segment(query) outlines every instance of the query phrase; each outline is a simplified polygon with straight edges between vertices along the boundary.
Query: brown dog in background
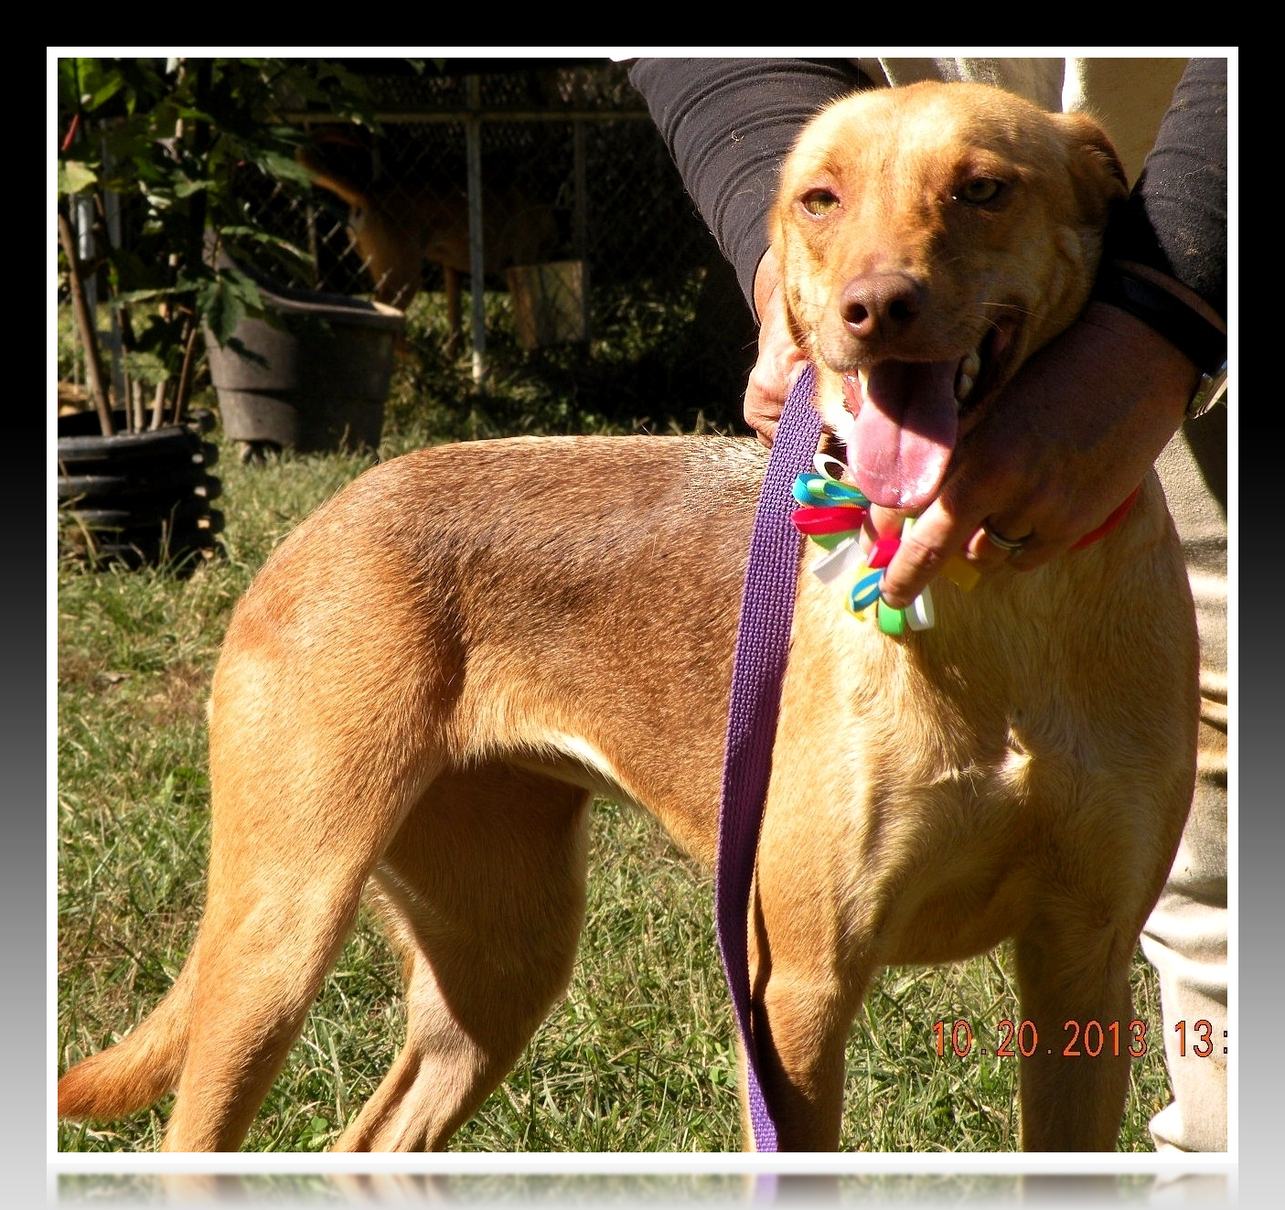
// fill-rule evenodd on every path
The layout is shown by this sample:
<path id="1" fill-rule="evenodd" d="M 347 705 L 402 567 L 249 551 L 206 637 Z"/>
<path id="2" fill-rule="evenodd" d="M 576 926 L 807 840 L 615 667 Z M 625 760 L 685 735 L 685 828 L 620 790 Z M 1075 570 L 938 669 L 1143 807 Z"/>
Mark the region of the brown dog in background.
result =
<path id="1" fill-rule="evenodd" d="M 331 145 L 358 146 L 349 132 L 323 129 L 297 155 L 318 186 L 336 195 L 349 206 L 348 227 L 357 253 L 374 284 L 375 299 L 404 310 L 419 291 L 424 261 L 439 264 L 443 271 L 450 348 L 456 348 L 461 330 L 461 278 L 471 271 L 470 234 L 467 191 L 446 181 L 400 181 L 386 176 L 363 181 L 323 152 Z M 558 246 L 558 229 L 552 206 L 528 200 L 517 187 L 499 189 L 483 186 L 483 271 L 489 275 L 516 266 L 548 261 Z"/>
<path id="2" fill-rule="evenodd" d="M 188 961 L 160 1007 L 121 1043 L 73 1067 L 59 1082 L 60 1115 L 111 1119 L 178 1089 L 164 1145 L 175 1151 L 237 1148 L 281 1065 L 369 887 L 406 962 L 406 1043 L 392 1070 L 338 1142 L 340 1150 L 440 1148 L 500 1081 L 568 982 L 584 911 L 588 806 L 595 792 L 643 805 L 699 860 L 715 854 L 723 741 L 741 582 L 765 456 L 753 440 L 636 437 L 507 440 L 427 449 L 374 467 L 300 526 L 274 553 L 234 613 L 214 679 L 211 709 L 212 844 L 206 912 Z M 1151 476 L 1125 520 L 1101 541 L 1025 574 L 1001 568 L 967 593 L 939 579 L 936 628 L 893 638 L 851 615 L 803 563 L 750 917 L 752 993 L 766 1086 L 786 1149 L 837 1147 L 848 1028 L 873 977 L 887 964 L 950 962 L 1014 940 L 1022 1019 L 1038 1029 L 1039 1050 L 1021 1061 L 1022 1145 L 1028 1149 L 1112 1149 L 1124 1106 L 1134 1037 L 1128 975 L 1140 930 L 1164 883 L 1192 796 L 1197 712 L 1196 630 L 1181 554 L 1158 484 Z M 1102 131 L 1084 117 L 1049 115 L 987 86 L 928 85 L 859 94 L 828 109 L 805 132 L 786 166 L 774 221 L 792 325 L 819 363 L 826 411 L 842 408 L 847 375 L 884 406 L 897 381 L 947 382 L 964 396 L 958 425 L 972 423 L 1021 360 L 1071 322 L 1088 298 L 1109 203 L 1124 193 L 1122 174 Z M 1109 1039 L 1098 1058 L 1063 1056 L 1072 1028 L 1096 1021 Z M 925 488 L 861 468 L 862 452 L 849 451 L 860 472 L 909 501 Z M 885 421 L 857 418 L 855 434 L 886 441 Z M 946 449 L 916 453 L 914 474 Z"/>

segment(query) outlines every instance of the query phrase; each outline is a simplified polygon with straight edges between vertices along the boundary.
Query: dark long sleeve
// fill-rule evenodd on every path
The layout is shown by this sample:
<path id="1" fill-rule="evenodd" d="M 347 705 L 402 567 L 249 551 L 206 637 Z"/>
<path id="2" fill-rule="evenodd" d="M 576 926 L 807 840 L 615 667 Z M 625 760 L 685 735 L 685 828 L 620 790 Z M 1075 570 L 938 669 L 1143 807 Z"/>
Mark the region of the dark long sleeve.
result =
<path id="1" fill-rule="evenodd" d="M 779 167 L 803 126 L 825 104 L 856 89 L 864 79 L 850 63 L 781 59 L 640 59 L 630 71 L 630 80 L 643 95 L 693 200 L 724 254 L 734 267 L 743 292 L 753 309 L 753 276 L 768 245 L 766 219 L 777 190 Z"/>
<path id="2" fill-rule="evenodd" d="M 1108 253 L 1116 258 L 1137 261 L 1167 273 L 1197 293 L 1221 315 L 1227 314 L 1227 63 L 1225 59 L 1192 59 L 1187 65 L 1131 197 L 1108 234 Z"/>

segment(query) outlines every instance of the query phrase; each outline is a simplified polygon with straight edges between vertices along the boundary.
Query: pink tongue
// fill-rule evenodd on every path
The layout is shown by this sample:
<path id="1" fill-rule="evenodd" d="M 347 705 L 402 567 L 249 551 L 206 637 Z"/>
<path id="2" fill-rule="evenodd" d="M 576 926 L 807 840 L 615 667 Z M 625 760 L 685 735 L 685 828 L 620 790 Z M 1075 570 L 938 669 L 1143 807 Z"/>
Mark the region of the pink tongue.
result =
<path id="1" fill-rule="evenodd" d="M 885 361 L 872 367 L 854 427 L 849 459 L 859 488 L 877 505 L 907 510 L 920 510 L 933 499 L 943 479 L 957 436 L 957 405 L 953 394 L 957 361 L 928 363 Z M 845 380 L 846 391 L 859 395 L 857 383 Z"/>

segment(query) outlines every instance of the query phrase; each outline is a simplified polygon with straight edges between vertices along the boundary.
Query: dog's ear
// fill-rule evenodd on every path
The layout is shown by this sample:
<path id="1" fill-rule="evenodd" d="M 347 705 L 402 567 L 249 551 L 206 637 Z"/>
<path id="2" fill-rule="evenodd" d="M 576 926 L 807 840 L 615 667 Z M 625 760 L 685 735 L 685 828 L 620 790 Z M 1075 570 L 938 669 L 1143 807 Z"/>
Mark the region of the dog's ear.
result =
<path id="1" fill-rule="evenodd" d="M 767 226 L 770 245 L 777 255 L 779 269 L 782 279 L 788 279 L 787 266 L 792 255 L 784 214 L 788 207 L 788 203 L 782 194 L 776 201 L 769 212 Z M 783 280 L 779 305 L 784 308 L 787 326 L 796 344 L 805 351 L 808 347 L 808 331 L 798 318 L 785 280 Z"/>
<path id="2" fill-rule="evenodd" d="M 1068 163 L 1076 193 L 1077 202 L 1085 221 L 1093 225 L 1105 225 L 1110 205 L 1128 196 L 1128 182 L 1121 160 L 1106 133 L 1096 121 L 1081 113 L 1055 115 L 1063 129 L 1068 149 Z"/>

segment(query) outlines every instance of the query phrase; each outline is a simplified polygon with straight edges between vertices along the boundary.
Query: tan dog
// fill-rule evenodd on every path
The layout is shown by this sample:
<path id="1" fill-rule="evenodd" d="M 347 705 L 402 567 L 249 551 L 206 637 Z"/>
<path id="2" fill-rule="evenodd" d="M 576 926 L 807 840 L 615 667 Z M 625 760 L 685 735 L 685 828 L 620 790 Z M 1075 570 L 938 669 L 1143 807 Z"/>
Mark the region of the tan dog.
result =
<path id="1" fill-rule="evenodd" d="M 419 291 L 424 261 L 440 264 L 443 270 L 450 345 L 456 347 L 461 328 L 461 278 L 471 270 L 468 193 L 448 183 L 402 182 L 386 178 L 363 184 L 327 161 L 318 144 L 301 147 L 298 157 L 319 186 L 335 194 L 349 206 L 348 230 L 373 284 L 376 300 L 405 309 Z M 518 189 L 483 189 L 483 270 L 488 274 L 548 260 L 557 246 L 558 230 L 552 207 L 528 200 Z M 317 140 L 351 142 L 350 135 L 323 132 Z"/>
<path id="2" fill-rule="evenodd" d="M 371 469 L 283 541 L 237 608 L 215 676 L 211 712 L 212 844 L 206 914 L 186 966 L 159 1008 L 122 1043 L 74 1067 L 58 1084 L 61 1115 L 106 1118 L 146 1105 L 177 1085 L 167 1149 L 235 1149 L 267 1093 L 370 884 L 406 963 L 407 1041 L 390 1074 L 339 1141 L 340 1149 L 440 1148 L 501 1080 L 568 981 L 584 910 L 588 805 L 594 792 L 641 804 L 702 861 L 715 854 L 723 738 L 741 582 L 764 456 L 753 440 L 638 438 L 515 439 L 424 450 Z M 936 628 L 893 638 L 853 616 L 803 565 L 751 913 L 752 991 L 767 1088 L 786 1149 L 835 1148 L 839 1135 L 845 1037 L 863 995 L 882 965 L 951 962 L 1014 938 L 1023 1018 L 1050 1047 L 1021 1062 L 1022 1145 L 1030 1149 L 1112 1149 L 1130 1076 L 1130 959 L 1173 857 L 1192 791 L 1197 710 L 1196 633 L 1182 560 L 1158 484 L 1150 477 L 1134 509 L 1103 541 L 1026 574 L 1000 569 L 968 593 L 939 580 Z M 785 170 L 776 221 L 793 324 L 823 366 L 833 419 L 842 422 L 843 375 L 858 371 L 881 408 L 897 378 L 976 380 L 966 407 L 977 413 L 1022 358 L 1074 318 L 1088 296 L 1108 202 L 1124 188 L 1105 137 L 1086 119 L 1048 115 L 989 87 L 923 85 L 840 101 L 805 133 Z M 912 446 L 906 497 L 921 495 L 944 423 L 936 413 Z M 1063 1057 L 1070 1022 L 1119 1027 L 1099 1058 Z M 853 432 L 883 443 L 888 421 L 858 417 Z M 894 467 L 860 472 L 898 493 Z"/>

